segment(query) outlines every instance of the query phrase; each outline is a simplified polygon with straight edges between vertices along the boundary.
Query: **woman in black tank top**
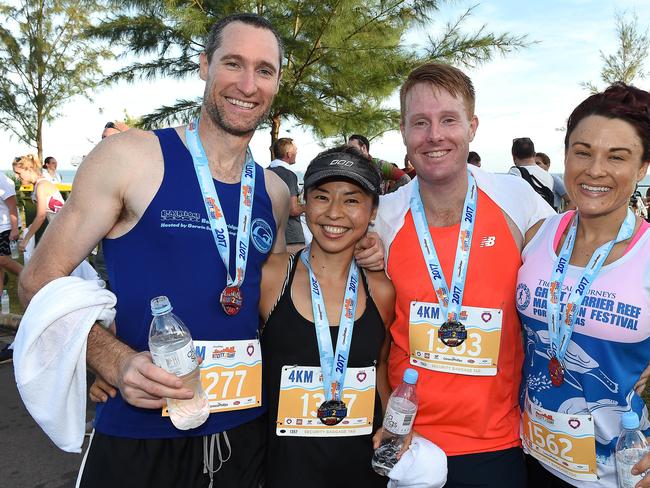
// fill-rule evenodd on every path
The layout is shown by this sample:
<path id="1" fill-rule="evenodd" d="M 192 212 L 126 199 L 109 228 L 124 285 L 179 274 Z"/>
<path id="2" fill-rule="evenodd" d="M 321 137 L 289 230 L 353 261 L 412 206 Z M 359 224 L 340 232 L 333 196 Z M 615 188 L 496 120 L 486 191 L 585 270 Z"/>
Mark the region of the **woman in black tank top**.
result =
<path id="1" fill-rule="evenodd" d="M 386 402 L 390 393 L 386 371 L 390 339 L 385 327 L 393 319 L 394 291 L 384 272 L 359 272 L 356 310 L 342 397 L 347 406 L 347 417 L 338 425 L 324 425 L 316 415 L 317 408 L 325 398 L 321 375 L 319 350 L 312 306 L 312 288 L 309 272 L 300 254 L 308 252 L 308 262 L 321 290 L 332 344 L 336 348 L 345 291 L 348 287 L 348 271 L 352 262 L 355 244 L 365 235 L 370 220 L 376 212 L 379 176 L 369 164 L 347 148 L 339 148 L 318 155 L 310 164 L 305 176 L 306 214 L 309 227 L 314 237 L 311 246 L 294 256 L 283 254 L 272 255 L 263 269 L 260 314 L 266 319 L 262 337 L 265 382 L 269 413 L 269 440 L 267 454 L 267 487 L 385 487 L 388 480 L 372 471 L 372 436 L 382 424 L 382 400 Z"/>

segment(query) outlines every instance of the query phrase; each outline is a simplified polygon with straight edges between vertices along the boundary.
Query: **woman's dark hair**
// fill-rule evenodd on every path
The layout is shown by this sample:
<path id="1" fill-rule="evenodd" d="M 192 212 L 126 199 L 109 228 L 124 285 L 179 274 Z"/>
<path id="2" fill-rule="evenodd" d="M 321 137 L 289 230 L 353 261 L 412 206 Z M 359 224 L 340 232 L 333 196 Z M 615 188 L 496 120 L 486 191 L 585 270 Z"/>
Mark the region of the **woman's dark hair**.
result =
<path id="1" fill-rule="evenodd" d="M 568 119 L 565 140 L 565 152 L 568 151 L 569 139 L 573 131 L 584 118 L 594 115 L 605 117 L 611 119 L 621 119 L 634 127 L 642 143 L 643 151 L 641 161 L 650 161 L 650 93 L 632 86 L 627 85 L 621 82 L 617 82 L 609 87 L 604 92 L 591 95 L 576 107 Z"/>

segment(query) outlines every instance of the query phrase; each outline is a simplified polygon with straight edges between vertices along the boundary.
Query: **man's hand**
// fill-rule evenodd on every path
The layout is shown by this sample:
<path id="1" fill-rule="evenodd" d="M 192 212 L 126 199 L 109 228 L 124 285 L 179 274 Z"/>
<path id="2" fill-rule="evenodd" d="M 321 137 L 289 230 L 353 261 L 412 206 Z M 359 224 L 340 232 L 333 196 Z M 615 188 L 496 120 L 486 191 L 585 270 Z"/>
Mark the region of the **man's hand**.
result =
<path id="1" fill-rule="evenodd" d="M 105 403 L 108 399 L 108 397 L 115 398 L 117 391 L 116 389 L 100 376 L 98 375 L 93 383 L 90 388 L 89 393 L 89 397 L 93 402 L 98 403 Z"/>
<path id="2" fill-rule="evenodd" d="M 380 271 L 384 269 L 384 246 L 378 234 L 374 232 L 368 232 L 365 237 L 358 242 L 355 248 L 355 258 L 359 266 L 370 271 Z"/>
<path id="3" fill-rule="evenodd" d="M 130 404 L 137 407 L 154 409 L 163 407 L 165 398 L 180 399 L 192 399 L 194 392 L 184 387 L 181 379 L 174 375 L 153 364 L 151 354 L 147 351 L 137 353 L 133 353 L 119 364 L 119 372 L 117 380 L 117 385 L 123 398 Z"/>
<path id="4" fill-rule="evenodd" d="M 650 453 L 646 453 L 644 457 L 632 468 L 632 474 L 637 475 L 641 474 L 645 472 L 646 474 L 644 478 L 634 487 L 637 488 L 650 488 Z M 650 441 L 650 437 L 648 440 Z"/>

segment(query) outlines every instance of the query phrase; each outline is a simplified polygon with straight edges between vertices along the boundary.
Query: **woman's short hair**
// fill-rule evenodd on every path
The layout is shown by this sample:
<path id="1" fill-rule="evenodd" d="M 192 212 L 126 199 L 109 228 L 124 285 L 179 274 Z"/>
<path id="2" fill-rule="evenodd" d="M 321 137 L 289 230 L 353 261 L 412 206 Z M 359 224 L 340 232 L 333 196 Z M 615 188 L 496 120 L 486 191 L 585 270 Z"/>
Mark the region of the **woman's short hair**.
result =
<path id="1" fill-rule="evenodd" d="M 594 115 L 605 117 L 611 119 L 621 119 L 634 127 L 642 143 L 643 150 L 642 161 L 650 161 L 650 93 L 635 87 L 627 85 L 621 82 L 617 82 L 607 88 L 604 92 L 591 95 L 576 107 L 567 121 L 567 129 L 565 137 L 565 152 L 568 151 L 569 139 L 572 133 L 580 122 L 586 117 Z"/>

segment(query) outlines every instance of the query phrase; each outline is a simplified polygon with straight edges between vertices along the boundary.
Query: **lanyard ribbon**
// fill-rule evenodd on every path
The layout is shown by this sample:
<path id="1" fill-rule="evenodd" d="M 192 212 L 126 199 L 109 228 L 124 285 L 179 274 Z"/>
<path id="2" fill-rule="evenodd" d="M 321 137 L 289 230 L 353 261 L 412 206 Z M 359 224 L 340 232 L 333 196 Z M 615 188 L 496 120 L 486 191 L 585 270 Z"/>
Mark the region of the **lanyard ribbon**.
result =
<path id="1" fill-rule="evenodd" d="M 247 148 L 246 155 L 241 177 L 241 192 L 239 206 L 238 226 L 236 240 L 236 254 L 235 258 L 236 272 L 234 278 L 230 273 L 229 269 L 230 261 L 230 240 L 226 222 L 210 170 L 208 160 L 198 134 L 198 119 L 190 123 L 186 128 L 186 139 L 207 213 L 210 226 L 219 253 L 226 269 L 227 279 L 227 286 L 240 287 L 244 280 L 249 246 L 253 198 L 255 183 L 255 164 L 249 147 Z"/>
<path id="2" fill-rule="evenodd" d="M 593 254 L 579 279 L 574 286 L 569 296 L 564 311 L 561 306 L 561 289 L 568 270 L 570 258 L 574 247 L 579 215 L 576 213 L 569 231 L 559 254 L 555 262 L 551 277 L 547 305 L 548 326 L 552 357 L 556 357 L 562 363 L 569 345 L 570 341 L 583 299 L 587 296 L 590 289 L 611 250 L 616 243 L 629 239 L 633 234 L 636 222 L 633 212 L 628 208 L 626 217 L 622 223 L 616 238 L 600 246 Z"/>
<path id="3" fill-rule="evenodd" d="M 452 293 L 449 292 L 428 226 L 425 212 L 420 195 L 418 182 L 416 181 L 410 202 L 410 206 L 418 238 L 432 284 L 440 305 L 443 315 L 447 321 L 459 321 L 469 258 L 476 213 L 478 191 L 474 177 L 468 171 L 468 186 L 461 217 L 460 230 L 454 264 L 454 272 L 451 283 Z"/>
<path id="4" fill-rule="evenodd" d="M 349 270 L 339 324 L 339 329 L 335 353 L 333 349 L 330 332 L 330 326 L 327 316 L 326 309 L 321 289 L 309 263 L 310 245 L 301 252 L 301 260 L 309 272 L 312 307 L 317 338 L 323 381 L 325 400 L 329 401 L 333 399 L 340 400 L 348 362 L 357 303 L 358 289 L 358 270 L 356 262 L 352 260 Z"/>

